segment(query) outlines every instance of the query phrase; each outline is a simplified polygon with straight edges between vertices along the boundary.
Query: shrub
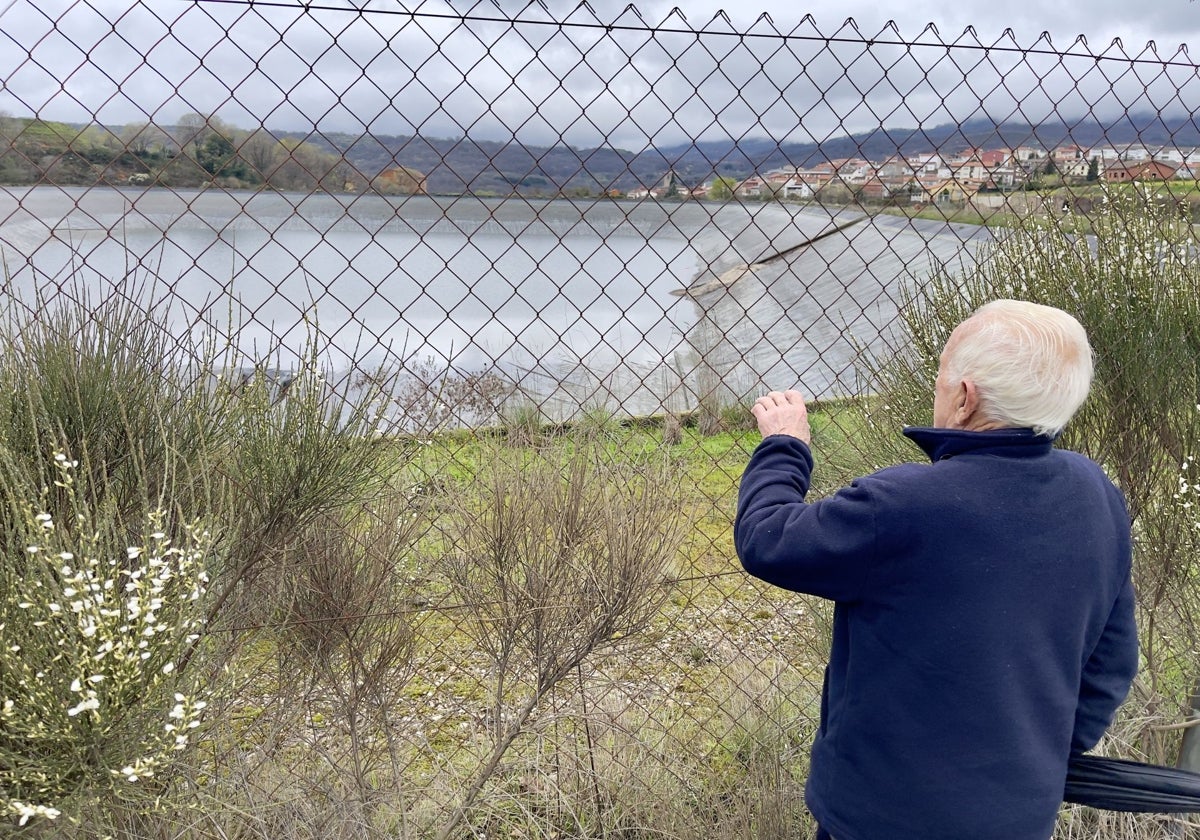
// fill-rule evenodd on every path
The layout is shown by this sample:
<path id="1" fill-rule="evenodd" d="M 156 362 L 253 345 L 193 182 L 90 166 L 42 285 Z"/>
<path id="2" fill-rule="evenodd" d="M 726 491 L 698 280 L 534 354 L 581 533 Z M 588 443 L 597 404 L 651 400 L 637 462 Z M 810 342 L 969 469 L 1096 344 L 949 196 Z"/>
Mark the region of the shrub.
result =
<path id="1" fill-rule="evenodd" d="M 77 463 L 59 452 L 53 460 L 59 474 L 56 486 L 74 512 L 72 528 L 61 528 L 41 502 L 31 503 L 6 495 L 26 535 L 22 556 L 0 562 L 0 762 L 0 813 L 14 815 L 22 825 L 33 816 L 76 819 L 80 808 L 99 801 L 151 800 L 162 791 L 154 778 L 185 747 L 205 705 L 195 672 L 182 666 L 187 650 L 199 639 L 203 623 L 207 577 L 204 564 L 210 543 L 209 534 L 198 526 L 185 527 L 176 541 L 163 530 L 163 516 L 150 515 L 142 542 L 116 552 L 111 523 L 100 521 L 80 501 L 76 480 Z"/>
<path id="2" fill-rule="evenodd" d="M 187 728 L 202 707 L 194 692 L 196 668 L 189 668 L 208 601 L 204 591 L 213 550 L 210 534 L 194 525 L 211 512 L 212 453 L 220 449 L 220 396 L 207 386 L 207 351 L 172 332 L 167 310 L 141 302 L 141 290 L 132 282 L 97 299 L 79 284 L 50 301 L 38 297 L 32 305 L 11 297 L 0 315 L 0 515 L 0 704 L 4 708 L 0 732 L 0 810 L 23 819 L 57 810 L 73 820 L 92 804 L 119 809 L 122 803 L 152 803 L 163 790 L 167 768 L 187 742 Z"/>
<path id="3" fill-rule="evenodd" d="M 78 502 L 126 524 L 132 534 L 144 524 L 148 511 L 160 509 L 168 513 L 202 506 L 211 464 L 205 456 L 219 445 L 220 395 L 208 386 L 208 375 L 216 355 L 213 349 L 178 338 L 170 326 L 170 313 L 165 307 L 139 303 L 140 289 L 114 290 L 97 300 L 82 287 L 70 289 L 50 302 L 39 297 L 30 305 L 12 298 L 0 313 L 0 442 L 14 470 L 27 474 L 36 486 L 54 486 L 58 470 L 46 453 L 61 452 L 78 462 L 83 479 L 75 492 L 90 494 Z M 60 527 L 69 527 L 73 517 L 60 515 L 61 494 L 51 494 L 45 502 Z M 20 550 L 22 546 L 7 546 L 3 550 Z"/>
<path id="4" fill-rule="evenodd" d="M 683 441 L 683 425 L 681 417 L 676 413 L 672 412 L 668 412 L 663 415 L 662 428 L 662 436 L 664 445 L 669 446 L 677 445 Z"/>
<path id="5" fill-rule="evenodd" d="M 609 407 L 599 401 L 584 408 L 576 414 L 574 420 L 575 434 L 592 438 L 605 438 L 612 439 L 621 433 L 623 429 L 621 418 Z"/>
<path id="6" fill-rule="evenodd" d="M 277 385 L 260 369 L 248 378 L 227 403 L 220 422 L 231 445 L 219 452 L 218 466 L 222 484 L 216 517 L 225 525 L 220 544 L 225 565 L 220 574 L 213 608 L 248 624 L 268 621 L 291 609 L 289 583 L 313 528 L 327 523 L 382 495 L 406 448 L 380 437 L 379 400 L 369 393 L 352 405 L 329 387 L 311 344 L 306 361 L 290 380 L 284 398 L 279 397 Z"/>
<path id="7" fill-rule="evenodd" d="M 514 385 L 498 370 L 458 370 L 447 364 L 441 364 L 431 357 L 421 358 L 413 356 L 404 361 L 399 372 L 393 375 L 383 372 L 358 374 L 355 385 L 384 386 L 384 412 L 392 416 L 399 427 L 410 433 L 429 434 L 451 428 L 475 427 L 494 423 L 501 415 L 501 409 L 514 395 Z"/>
<path id="8" fill-rule="evenodd" d="M 540 405 L 523 399 L 518 399 L 505 407 L 501 414 L 501 424 L 506 439 L 513 447 L 523 447 L 536 445 L 542 441 L 544 428 L 548 422 Z"/>
<path id="9" fill-rule="evenodd" d="M 676 480 L 665 460 L 640 461 L 609 453 L 602 438 L 583 436 L 536 453 L 499 449 L 485 462 L 475 485 L 463 493 L 448 536 L 453 547 L 446 573 L 462 608 L 462 626 L 495 669 L 493 698 L 494 750 L 480 767 L 438 837 L 451 836 L 543 697 L 591 655 L 637 643 L 666 594 L 665 577 L 682 544 L 684 527 Z"/>
<path id="10" fill-rule="evenodd" d="M 214 679 L 208 698 L 240 708 L 251 690 L 239 670 L 248 633 L 238 630 L 238 617 L 288 624 L 308 646 L 300 681 L 342 693 L 347 720 L 353 728 L 375 715 L 403 676 L 411 636 L 403 613 L 396 561 L 411 539 L 411 511 L 383 510 L 377 503 L 411 450 L 382 436 L 373 393 L 351 406 L 326 384 L 311 341 L 305 367 L 282 389 L 259 371 L 230 388 L 212 373 L 223 368 L 216 354 L 188 341 L 163 308 L 138 303 L 139 294 L 115 289 L 97 303 L 75 288 L 52 303 L 11 304 L 0 316 L 0 560 L 0 813 L 18 820 L 61 813 L 84 821 L 80 833 L 128 831 L 141 816 L 179 792 L 188 728 L 203 707 L 194 690 L 201 674 Z M 363 786 L 374 755 L 357 739 L 351 772 Z"/>

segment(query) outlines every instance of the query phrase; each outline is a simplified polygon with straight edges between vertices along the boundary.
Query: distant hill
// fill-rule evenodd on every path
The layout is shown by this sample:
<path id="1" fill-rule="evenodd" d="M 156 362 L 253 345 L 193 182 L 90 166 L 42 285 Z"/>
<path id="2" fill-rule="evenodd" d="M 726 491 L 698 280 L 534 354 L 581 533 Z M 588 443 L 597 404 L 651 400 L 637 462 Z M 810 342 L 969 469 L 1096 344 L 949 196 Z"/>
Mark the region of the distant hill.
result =
<path id="1" fill-rule="evenodd" d="M 549 147 L 527 146 L 515 140 L 503 142 L 457 138 L 433 138 L 398 135 L 359 135 L 326 132 L 313 134 L 283 133 L 280 138 L 302 139 L 318 148 L 344 156 L 360 172 L 370 178 L 386 168 L 402 165 L 425 173 L 429 193 L 455 194 L 464 193 L 507 195 L 516 192 L 557 194 L 561 190 L 575 189 L 595 194 L 612 189 L 630 189 L 644 178 L 659 180 L 667 167 L 662 155 L 637 155 L 609 148 L 581 149 L 563 145 Z"/>
<path id="2" fill-rule="evenodd" d="M 344 154 L 355 168 L 369 176 L 398 163 L 426 173 L 428 190 L 433 193 L 473 192 L 479 194 L 601 192 L 612 189 L 623 191 L 656 184 L 672 169 L 683 184 L 697 185 L 717 175 L 742 178 L 756 172 L 787 165 L 805 166 L 821 160 L 854 157 L 882 160 L 898 152 L 909 154 L 938 150 L 955 151 L 965 148 L 1034 145 L 1050 148 L 1064 144 L 1091 145 L 1140 143 L 1152 147 L 1168 145 L 1187 147 L 1200 146 L 1200 122 L 1192 118 L 1167 119 L 1152 114 L 1125 116 L 1109 124 L 1092 119 L 1034 125 L 1016 122 L 997 123 L 984 119 L 929 128 L 883 129 L 816 142 L 795 143 L 762 138 L 694 142 L 636 152 L 610 148 L 581 149 L 569 146 L 526 146 L 515 140 L 501 141 L 395 135 L 363 136 L 337 133 L 279 135 L 300 138 L 336 154 Z"/>
<path id="3" fill-rule="evenodd" d="M 687 144 L 658 150 L 678 172 L 712 169 L 711 161 L 729 162 L 731 171 L 719 174 L 742 175 L 786 165 L 804 166 L 821 160 L 854 157 L 881 160 L 897 153 L 911 154 L 938 150 L 955 151 L 969 147 L 990 148 L 1034 145 L 1050 149 L 1060 145 L 1072 144 L 1087 148 L 1103 144 L 1142 144 L 1152 148 L 1161 146 L 1200 147 L 1200 122 L 1191 117 L 1169 120 L 1153 115 L 1127 115 L 1112 123 L 1101 123 L 1093 119 L 1067 123 L 1059 121 L 1037 124 L 1007 122 L 1000 125 L 984 118 L 960 124 L 946 124 L 927 129 L 883 129 L 816 142 L 801 143 L 771 142 Z"/>
<path id="4" fill-rule="evenodd" d="M 517 141 L 322 132 L 249 132 L 223 125 L 224 137 L 211 130 L 202 147 L 194 142 L 185 156 L 161 143 L 138 142 L 140 137 L 183 137 L 180 127 L 164 126 L 129 135 L 129 127 L 75 126 L 25 118 L 0 118 L 0 142 L 8 140 L 9 148 L 0 148 L 0 183 L 131 183 L 134 177 L 185 188 L 216 179 L 231 188 L 259 188 L 269 174 L 270 186 L 282 189 L 322 188 L 337 191 L 357 180 L 340 161 L 344 158 L 368 183 L 380 183 L 399 174 L 434 194 L 589 196 L 657 185 L 673 170 L 677 182 L 688 187 L 705 183 L 717 175 L 739 179 L 782 166 L 807 166 L 821 160 L 854 157 L 882 160 L 895 154 L 1033 145 L 1049 148 L 1068 143 L 1088 148 L 1099 144 L 1200 147 L 1200 122 L 1191 117 L 1170 118 L 1149 114 L 1127 115 L 1107 124 L 1093 119 L 1032 124 L 981 119 L 929 128 L 883 129 L 803 143 L 759 137 L 734 140 L 704 140 L 636 152 L 608 147 L 532 146 Z M 295 160 L 277 168 L 280 147 L 291 149 Z M 127 146 L 115 138 L 131 136 Z"/>

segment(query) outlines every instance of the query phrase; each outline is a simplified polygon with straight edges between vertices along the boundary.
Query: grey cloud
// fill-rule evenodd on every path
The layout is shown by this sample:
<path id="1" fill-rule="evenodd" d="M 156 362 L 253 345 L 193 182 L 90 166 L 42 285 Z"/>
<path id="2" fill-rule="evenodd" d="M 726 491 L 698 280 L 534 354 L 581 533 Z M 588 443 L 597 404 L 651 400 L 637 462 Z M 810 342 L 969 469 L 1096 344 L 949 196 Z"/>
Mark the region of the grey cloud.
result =
<path id="1" fill-rule="evenodd" d="M 0 77 L 6 81 L 0 109 L 80 122 L 94 113 L 113 124 L 150 118 L 163 125 L 190 111 L 214 113 L 242 127 L 360 131 L 501 139 L 515 135 L 529 143 L 642 148 L 645 144 L 759 136 L 799 141 L 887 127 L 914 128 L 982 116 L 1036 121 L 1048 117 L 1108 116 L 1139 108 L 1170 113 L 1195 110 L 1200 93 L 1189 69 L 1023 53 L 1007 47 L 1033 46 L 1034 40 L 999 39 L 1003 27 L 1053 26 L 1058 31 L 1081 19 L 1081 3 L 1061 5 L 1037 17 L 975 3 L 913 5 L 901 35 L 919 36 L 925 14 L 951 15 L 939 25 L 940 38 L 976 49 L 828 42 L 826 35 L 855 33 L 844 16 L 862 13 L 857 32 L 875 38 L 889 11 L 855 0 L 818 6 L 815 26 L 766 3 L 774 21 L 754 23 L 754 12 L 730 13 L 734 28 L 749 28 L 754 38 L 720 33 L 730 27 L 719 17 L 702 39 L 688 32 L 477 21 L 433 17 L 256 7 L 156 2 L 131 7 L 113 0 L 93 0 L 91 5 L 56 2 L 36 11 L 31 0 L 19 0 L 0 20 L 0 33 L 22 50 L 0 50 Z M 624 2 L 551 3 L 547 6 L 488 2 L 453 8 L 494 17 L 496 11 L 530 21 L 637 22 Z M 1088 6 L 1087 19 L 1112 29 L 1133 14 L 1113 0 Z M 641 20 L 685 29 L 669 3 L 641 4 Z M 688 24 L 703 27 L 718 13 L 714 2 L 688 4 Z M 1138 20 L 1145 31 L 1177 19 L 1155 9 Z M 975 37 L 955 28 L 969 15 L 976 15 Z M 774 29 L 802 37 L 765 37 Z M 426 3 L 418 9 L 434 12 L 448 7 Z M 939 37 L 928 33 L 918 41 L 937 44 Z"/>

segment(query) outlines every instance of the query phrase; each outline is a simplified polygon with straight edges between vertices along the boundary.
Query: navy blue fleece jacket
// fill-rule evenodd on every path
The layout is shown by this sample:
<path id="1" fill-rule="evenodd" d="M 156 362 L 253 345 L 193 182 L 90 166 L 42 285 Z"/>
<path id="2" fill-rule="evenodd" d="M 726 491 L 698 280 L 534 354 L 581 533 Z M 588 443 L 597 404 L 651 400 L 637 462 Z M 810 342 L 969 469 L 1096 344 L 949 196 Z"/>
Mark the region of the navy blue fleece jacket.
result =
<path id="1" fill-rule="evenodd" d="M 808 445 L 783 434 L 765 438 L 751 458 L 741 483 L 735 531 L 736 548 L 746 571 L 774 585 L 835 600 L 833 635 L 806 798 L 815 817 L 837 840 L 1045 840 L 1051 835 L 1061 801 L 1069 754 L 1095 746 L 1127 692 L 1138 664 L 1132 583 L 1130 524 L 1122 495 L 1095 463 L 1023 428 L 975 432 L 914 428 L 904 430 L 933 461 L 886 468 L 812 504 L 806 502 L 813 462 Z"/>

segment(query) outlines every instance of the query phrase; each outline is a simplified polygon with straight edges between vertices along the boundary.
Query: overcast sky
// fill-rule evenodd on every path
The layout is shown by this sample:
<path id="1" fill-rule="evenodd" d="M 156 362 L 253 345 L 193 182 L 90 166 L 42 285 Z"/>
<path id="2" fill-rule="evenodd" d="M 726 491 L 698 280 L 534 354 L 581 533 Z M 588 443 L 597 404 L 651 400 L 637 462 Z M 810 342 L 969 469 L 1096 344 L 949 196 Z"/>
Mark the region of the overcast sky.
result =
<path id="1" fill-rule="evenodd" d="M 805 14 L 812 15 L 821 31 L 828 35 L 848 18 L 853 18 L 864 34 L 873 35 L 894 20 L 902 35 L 910 38 L 919 34 L 926 24 L 933 23 L 944 39 L 952 39 L 970 25 L 985 43 L 995 42 L 1006 29 L 1012 29 L 1020 46 L 1031 46 L 1041 33 L 1049 31 L 1057 48 L 1067 47 L 1080 34 L 1084 34 L 1093 48 L 1120 36 L 1128 48 L 1136 44 L 1139 48 L 1152 39 L 1173 49 L 1200 34 L 1200 9 L 1189 0 L 1152 0 L 1140 3 L 1123 0 L 1057 0 L 1053 2 L 1022 0 L 1001 3 L 994 0 L 895 0 L 881 3 L 874 0 L 819 0 L 798 4 L 785 0 L 749 0 L 732 3 L 727 0 L 689 0 L 685 2 L 635 2 L 648 21 L 662 21 L 676 5 L 684 8 L 690 23 L 704 22 L 724 8 L 734 23 L 749 24 L 765 11 L 783 32 L 796 25 Z M 622 0 L 591 2 L 601 18 L 618 13 L 629 4 Z M 578 3 L 550 2 L 550 9 L 573 9 Z M 507 10 L 523 8 L 524 4 L 505 1 L 500 6 Z"/>
<path id="2" fill-rule="evenodd" d="M 951 39 L 970 25 L 986 43 L 994 42 L 1010 27 L 1022 46 L 1031 46 L 1041 33 L 1050 32 L 1056 47 L 1066 47 L 1081 33 L 1094 47 L 1120 36 L 1127 48 L 1155 40 L 1160 48 L 1167 44 L 1172 52 L 1181 43 L 1194 43 L 1200 31 L 1200 8 L 1191 0 L 1155 0 L 1139 3 L 1122 0 L 1057 0 L 1053 3 L 1024 0 L 997 3 L 992 0 L 895 0 L 881 3 L 874 0 L 812 0 L 806 3 L 787 0 L 659 0 L 634 3 L 644 20 L 655 25 L 667 20 L 673 9 L 682 8 L 688 22 L 697 28 L 723 11 L 738 26 L 747 27 L 765 12 L 782 32 L 790 31 L 807 14 L 813 18 L 822 33 L 831 34 L 852 17 L 864 34 L 875 35 L 890 21 L 895 21 L 902 36 L 913 38 L 932 22 L 944 38 Z M 449 4 L 459 11 L 474 10 L 478 12 L 498 8 L 510 14 L 528 9 L 529 3 L 504 0 L 476 4 L 459 0 Z M 615 20 L 630 3 L 626 0 L 588 0 L 600 20 Z M 571 13 L 580 3 L 551 0 L 543 4 L 557 17 Z"/>
<path id="3" fill-rule="evenodd" d="M 1036 122 L 1057 115 L 1067 120 L 1158 112 L 1173 116 L 1200 111 L 1200 79 L 1180 44 L 1195 43 L 1200 57 L 1200 5 L 1184 0 L 1061 0 L 1057 3 L 983 0 L 903 0 L 889 6 L 870 0 L 818 0 L 804 7 L 781 0 L 709 0 L 639 3 L 640 16 L 626 10 L 628 0 L 591 0 L 587 9 L 574 2 L 397 2 L 393 0 L 313 0 L 307 13 L 291 0 L 254 4 L 153 0 L 137 4 L 112 0 L 0 0 L 0 112 L 79 122 L 174 124 L 185 112 L 214 113 L 240 128 L 304 129 L 452 136 L 635 149 L 696 139 L 770 137 L 780 140 L 817 140 L 878 127 L 926 127 L 983 116 Z M 686 7 L 686 20 L 671 11 L 676 4 Z M 1076 56 L 1048 55 L 1050 47 Z M 885 42 L 916 41 L 910 48 Z"/>

